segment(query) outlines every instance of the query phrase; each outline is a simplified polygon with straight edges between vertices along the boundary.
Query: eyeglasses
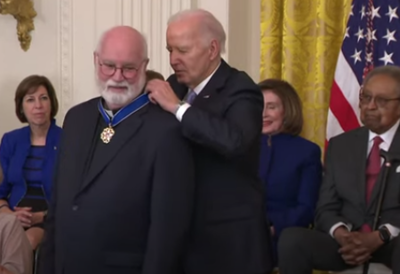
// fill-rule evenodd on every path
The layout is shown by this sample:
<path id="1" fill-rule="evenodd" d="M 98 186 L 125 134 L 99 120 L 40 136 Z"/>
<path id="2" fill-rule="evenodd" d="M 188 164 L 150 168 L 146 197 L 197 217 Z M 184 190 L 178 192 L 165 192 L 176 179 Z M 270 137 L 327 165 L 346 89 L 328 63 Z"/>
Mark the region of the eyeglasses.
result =
<path id="1" fill-rule="evenodd" d="M 395 101 L 400 100 L 400 97 L 394 98 L 384 98 L 377 96 L 378 97 L 373 97 L 370 95 L 365 94 L 361 92 L 359 98 L 361 104 L 363 105 L 367 105 L 373 100 L 377 107 L 382 108 L 386 107 L 387 103 L 391 101 Z"/>
<path id="2" fill-rule="evenodd" d="M 114 75 L 118 69 L 119 71 L 120 69 L 121 73 L 125 79 L 130 79 L 135 77 L 140 67 L 145 60 L 146 62 L 146 59 L 142 61 L 141 62 L 138 68 L 136 67 L 129 66 L 125 67 L 118 67 L 112 64 L 108 64 L 104 63 L 99 59 L 98 63 L 99 63 L 101 73 L 105 75 L 110 77 Z"/>

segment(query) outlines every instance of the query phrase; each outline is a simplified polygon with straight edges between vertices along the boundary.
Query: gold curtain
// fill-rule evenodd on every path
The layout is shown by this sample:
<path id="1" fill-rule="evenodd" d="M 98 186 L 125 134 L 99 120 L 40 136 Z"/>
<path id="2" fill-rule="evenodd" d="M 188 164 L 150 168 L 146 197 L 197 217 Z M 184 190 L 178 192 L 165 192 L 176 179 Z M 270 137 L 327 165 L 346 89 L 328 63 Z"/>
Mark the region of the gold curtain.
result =
<path id="1" fill-rule="evenodd" d="M 261 0 L 261 61 L 260 74 L 261 80 L 268 78 L 280 78 L 286 80 L 294 86 L 298 92 L 303 103 L 303 112 L 305 120 L 302 136 L 318 144 L 323 148 L 325 139 L 327 113 L 329 106 L 330 89 L 332 84 L 335 68 L 343 37 L 352 0 Z"/>

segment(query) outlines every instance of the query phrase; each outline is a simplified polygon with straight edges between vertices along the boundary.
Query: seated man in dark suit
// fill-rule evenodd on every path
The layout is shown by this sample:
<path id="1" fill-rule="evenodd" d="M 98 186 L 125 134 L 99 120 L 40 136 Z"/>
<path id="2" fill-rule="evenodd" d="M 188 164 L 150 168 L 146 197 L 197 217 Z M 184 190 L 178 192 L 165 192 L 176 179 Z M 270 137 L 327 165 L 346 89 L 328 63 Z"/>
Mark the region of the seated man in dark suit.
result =
<path id="1" fill-rule="evenodd" d="M 165 112 L 158 106 L 149 103 L 148 95 L 143 93 L 146 81 L 147 47 L 144 37 L 137 31 L 129 27 L 115 27 L 104 34 L 94 55 L 98 87 L 101 96 L 73 107 L 66 115 L 58 160 L 56 167 L 52 201 L 45 226 L 45 239 L 42 247 L 39 268 L 42 274 L 142 274 L 175 274 L 180 264 L 192 215 L 194 195 L 194 172 L 191 149 L 181 134 L 179 122 L 171 115 Z"/>
<path id="2" fill-rule="evenodd" d="M 391 66 L 377 68 L 370 72 L 365 79 L 360 94 L 360 100 L 361 120 L 365 126 L 342 134 L 330 140 L 326 157 L 324 182 L 321 187 L 315 222 L 316 230 L 310 230 L 303 228 L 289 228 L 282 233 L 278 246 L 279 258 L 279 269 L 281 274 L 311 274 L 313 269 L 324 270 L 340 271 L 361 265 L 370 260 L 374 262 L 381 263 L 393 269 L 394 274 L 400 274 L 400 244 L 398 236 L 400 225 L 400 183 L 399 162 L 395 163 L 389 172 L 386 190 L 377 231 L 371 231 L 378 200 L 378 190 L 382 182 L 380 149 L 386 150 L 393 155 L 400 155 L 400 68 Z"/>

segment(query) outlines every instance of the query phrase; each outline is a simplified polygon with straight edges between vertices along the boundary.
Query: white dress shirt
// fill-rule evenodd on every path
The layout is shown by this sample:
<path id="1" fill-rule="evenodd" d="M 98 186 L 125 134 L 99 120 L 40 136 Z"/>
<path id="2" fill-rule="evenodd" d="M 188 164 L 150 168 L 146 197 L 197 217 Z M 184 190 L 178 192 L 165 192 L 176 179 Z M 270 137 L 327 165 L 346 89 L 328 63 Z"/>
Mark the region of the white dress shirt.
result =
<path id="1" fill-rule="evenodd" d="M 376 136 L 380 136 L 383 141 L 380 145 L 379 148 L 388 151 L 393 140 L 395 134 L 399 126 L 400 122 L 400 120 L 388 130 L 384 133 L 380 135 L 379 135 L 373 132 L 369 131 L 369 134 L 367 156 L 368 157 L 373 145 L 373 140 Z M 389 231 L 391 235 L 391 238 L 396 237 L 399 235 L 400 229 L 390 224 L 384 224 L 379 227 L 386 227 Z M 352 228 L 352 224 L 345 224 L 341 222 L 332 226 L 330 230 L 330 235 L 334 238 L 333 234 L 336 229 L 341 226 L 347 227 L 346 228 L 350 231 Z M 383 158 L 381 163 L 383 164 Z"/>
<path id="2" fill-rule="evenodd" d="M 197 94 L 195 95 L 199 95 L 211 78 L 215 73 L 218 68 L 219 68 L 220 64 L 219 64 L 213 72 L 205 79 L 198 85 L 192 90 Z M 182 120 L 183 116 L 187 109 L 191 107 L 192 106 L 188 103 L 184 103 L 178 108 L 175 114 L 176 118 L 180 121 Z M 189 90 L 188 91 L 189 93 Z"/>

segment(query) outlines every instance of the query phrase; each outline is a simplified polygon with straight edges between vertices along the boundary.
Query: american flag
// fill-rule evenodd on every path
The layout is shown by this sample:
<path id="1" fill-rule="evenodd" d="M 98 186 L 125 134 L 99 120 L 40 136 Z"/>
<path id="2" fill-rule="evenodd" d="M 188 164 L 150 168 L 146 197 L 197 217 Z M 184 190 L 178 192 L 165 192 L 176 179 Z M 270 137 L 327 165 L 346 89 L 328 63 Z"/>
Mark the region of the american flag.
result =
<path id="1" fill-rule="evenodd" d="M 353 0 L 347 26 L 337 64 L 331 94 L 327 125 L 327 142 L 331 137 L 358 127 L 362 124 L 359 119 L 359 92 L 362 81 L 365 74 L 374 67 L 385 65 L 400 65 L 400 6 L 400 0 Z"/>

